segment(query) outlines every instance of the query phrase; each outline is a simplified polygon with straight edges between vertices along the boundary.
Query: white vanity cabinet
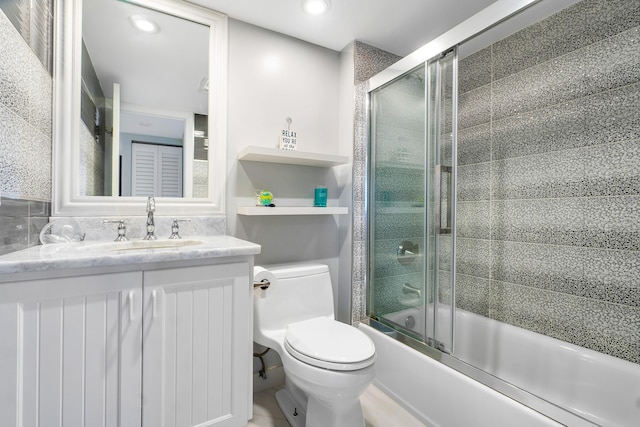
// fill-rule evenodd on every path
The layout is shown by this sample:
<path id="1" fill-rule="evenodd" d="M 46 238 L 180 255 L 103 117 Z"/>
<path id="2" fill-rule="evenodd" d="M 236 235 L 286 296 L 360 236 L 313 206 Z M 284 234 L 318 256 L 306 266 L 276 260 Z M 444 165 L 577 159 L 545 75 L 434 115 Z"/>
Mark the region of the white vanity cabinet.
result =
<path id="1" fill-rule="evenodd" d="M 249 267 L 247 263 L 235 263 L 223 265 L 170 269 L 144 272 L 143 388 L 143 427 L 170 426 L 216 426 L 225 427 L 244 426 L 248 420 L 251 364 L 252 316 L 251 285 L 249 281 Z"/>
<path id="2" fill-rule="evenodd" d="M 153 427 L 192 426 L 241 427 L 250 419 L 251 327 L 251 262 L 247 257 L 227 263 L 207 264 L 169 268 L 74 276 L 0 283 L 0 412 L 3 426 L 92 426 Z"/>
<path id="3" fill-rule="evenodd" d="M 0 284 L 0 411 L 5 426 L 134 426 L 140 419 L 142 317 L 142 272 L 121 273 L 14 282 Z"/>

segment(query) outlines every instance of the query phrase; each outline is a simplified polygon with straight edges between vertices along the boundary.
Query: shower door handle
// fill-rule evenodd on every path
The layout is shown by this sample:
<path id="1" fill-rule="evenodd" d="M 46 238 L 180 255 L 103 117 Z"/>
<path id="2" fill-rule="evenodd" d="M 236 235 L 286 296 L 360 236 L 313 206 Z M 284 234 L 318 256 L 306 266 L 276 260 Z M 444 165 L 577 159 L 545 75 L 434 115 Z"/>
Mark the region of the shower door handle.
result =
<path id="1" fill-rule="evenodd" d="M 437 165 L 435 166 L 434 189 L 435 211 L 434 221 L 435 219 L 436 234 L 450 234 L 452 231 L 451 225 L 452 217 L 452 196 L 451 179 L 452 170 L 451 166 Z M 445 176 L 447 177 L 445 186 L 446 190 L 446 194 L 444 195 L 445 201 L 446 211 L 444 216 L 442 211 L 443 205 L 443 196 L 442 192 L 443 188 L 442 181 Z"/>

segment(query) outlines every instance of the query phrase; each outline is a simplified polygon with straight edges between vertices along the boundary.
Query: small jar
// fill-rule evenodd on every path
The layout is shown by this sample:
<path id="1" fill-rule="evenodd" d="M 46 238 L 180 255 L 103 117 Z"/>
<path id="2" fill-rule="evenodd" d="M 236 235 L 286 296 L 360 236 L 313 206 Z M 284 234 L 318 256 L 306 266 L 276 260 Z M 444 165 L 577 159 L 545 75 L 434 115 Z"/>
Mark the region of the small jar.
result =
<path id="1" fill-rule="evenodd" d="M 327 187 L 325 186 L 316 186 L 315 190 L 314 201 L 314 206 L 317 207 L 326 207 L 327 203 Z"/>

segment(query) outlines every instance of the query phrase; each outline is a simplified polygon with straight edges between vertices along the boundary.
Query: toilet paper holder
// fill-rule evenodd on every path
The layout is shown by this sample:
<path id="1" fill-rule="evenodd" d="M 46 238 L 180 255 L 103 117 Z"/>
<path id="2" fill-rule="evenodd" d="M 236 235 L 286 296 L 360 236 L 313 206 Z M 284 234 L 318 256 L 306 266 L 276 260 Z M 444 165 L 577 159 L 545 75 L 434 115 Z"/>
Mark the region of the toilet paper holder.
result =
<path id="1" fill-rule="evenodd" d="M 270 282 L 268 279 L 263 279 L 260 281 L 254 281 L 253 286 L 254 289 L 259 287 L 260 289 L 264 290 L 268 289 L 271 283 Z"/>

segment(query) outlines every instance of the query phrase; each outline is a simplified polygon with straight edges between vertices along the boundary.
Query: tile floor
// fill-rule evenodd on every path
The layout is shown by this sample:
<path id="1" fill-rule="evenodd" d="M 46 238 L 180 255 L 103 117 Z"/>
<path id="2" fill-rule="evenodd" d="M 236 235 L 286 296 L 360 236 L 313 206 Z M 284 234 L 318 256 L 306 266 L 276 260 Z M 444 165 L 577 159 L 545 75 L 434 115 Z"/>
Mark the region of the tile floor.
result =
<path id="1" fill-rule="evenodd" d="M 391 426 L 414 427 L 427 427 L 397 403 L 372 384 L 365 392 L 361 398 L 361 402 L 363 409 L 366 427 L 387 427 Z M 280 388 L 271 388 L 254 394 L 253 412 L 254 416 L 247 427 L 291 427 L 278 406 L 274 396 L 276 391 Z"/>

